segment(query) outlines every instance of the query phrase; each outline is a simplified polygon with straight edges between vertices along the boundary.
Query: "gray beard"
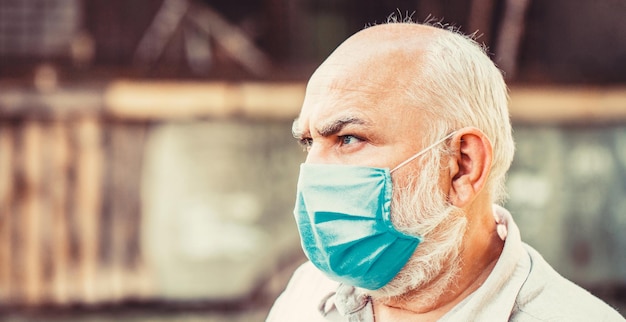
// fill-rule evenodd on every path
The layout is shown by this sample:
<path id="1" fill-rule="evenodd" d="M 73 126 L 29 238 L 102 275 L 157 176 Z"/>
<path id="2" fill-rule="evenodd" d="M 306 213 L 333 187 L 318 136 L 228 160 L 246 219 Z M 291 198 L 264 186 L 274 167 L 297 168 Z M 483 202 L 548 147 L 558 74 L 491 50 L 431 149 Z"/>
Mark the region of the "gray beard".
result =
<path id="1" fill-rule="evenodd" d="M 388 284 L 377 290 L 367 292 L 375 300 L 383 300 L 396 299 L 418 301 L 423 305 L 431 305 L 447 291 L 450 285 L 454 283 L 461 264 L 459 253 L 467 222 L 462 210 L 448 203 L 445 196 L 438 187 L 438 175 L 429 177 L 422 175 L 411 180 L 404 188 L 394 189 L 394 196 L 391 207 L 393 224 L 398 230 L 410 235 L 419 236 L 423 239 L 409 260 L 398 274 Z M 421 174 L 428 173 L 438 174 L 439 157 L 434 157 L 427 161 L 421 170 Z"/>

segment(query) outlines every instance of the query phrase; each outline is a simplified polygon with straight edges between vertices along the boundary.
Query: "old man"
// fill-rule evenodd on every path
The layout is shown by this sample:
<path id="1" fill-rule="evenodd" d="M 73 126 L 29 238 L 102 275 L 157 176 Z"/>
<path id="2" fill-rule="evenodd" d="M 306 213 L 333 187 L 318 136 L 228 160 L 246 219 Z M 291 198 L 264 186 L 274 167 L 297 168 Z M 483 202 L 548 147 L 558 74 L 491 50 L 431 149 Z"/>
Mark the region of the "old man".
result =
<path id="1" fill-rule="evenodd" d="M 608 305 L 554 271 L 536 251 L 521 241 L 519 231 L 508 211 L 497 205 L 503 200 L 505 175 L 513 158 L 514 146 L 507 104 L 507 89 L 500 72 L 476 42 L 456 31 L 431 25 L 401 22 L 373 26 L 360 31 L 341 44 L 315 72 L 309 81 L 301 112 L 293 127 L 294 135 L 308 151 L 306 162 L 301 165 L 294 213 L 305 254 L 310 260 L 298 269 L 270 312 L 268 321 L 623 321 L 623 317 Z"/>

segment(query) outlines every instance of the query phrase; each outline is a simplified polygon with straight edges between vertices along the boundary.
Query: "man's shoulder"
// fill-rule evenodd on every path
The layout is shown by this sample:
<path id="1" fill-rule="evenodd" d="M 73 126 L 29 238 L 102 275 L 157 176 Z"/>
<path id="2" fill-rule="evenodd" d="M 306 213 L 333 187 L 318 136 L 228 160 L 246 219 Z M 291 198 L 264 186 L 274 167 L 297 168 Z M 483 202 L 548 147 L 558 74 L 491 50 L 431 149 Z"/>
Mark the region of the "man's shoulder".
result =
<path id="1" fill-rule="evenodd" d="M 295 291 L 303 291 L 310 295 L 313 293 L 319 293 L 323 298 L 327 293 L 335 291 L 339 283 L 331 280 L 318 269 L 309 261 L 306 261 L 297 268 L 289 282 L 286 290 Z"/>
<path id="2" fill-rule="evenodd" d="M 319 312 L 318 308 L 322 299 L 326 297 L 337 289 L 338 283 L 329 279 L 309 262 L 306 262 L 297 268 L 284 291 L 275 302 L 268 317 L 267 321 L 325 321 Z"/>
<path id="3" fill-rule="evenodd" d="M 546 262 L 540 254 L 529 246 L 525 246 L 532 263 L 532 267 L 528 277 L 517 297 L 511 321 L 626 321 L 619 313 L 607 304 L 584 289 L 560 275 Z"/>

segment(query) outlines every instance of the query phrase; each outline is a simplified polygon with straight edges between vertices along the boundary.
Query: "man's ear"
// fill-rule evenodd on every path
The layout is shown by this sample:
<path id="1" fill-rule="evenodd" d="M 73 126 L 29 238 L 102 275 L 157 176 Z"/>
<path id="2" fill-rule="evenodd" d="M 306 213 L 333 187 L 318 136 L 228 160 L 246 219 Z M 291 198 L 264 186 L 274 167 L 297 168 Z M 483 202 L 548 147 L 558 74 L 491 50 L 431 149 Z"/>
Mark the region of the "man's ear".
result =
<path id="1" fill-rule="evenodd" d="M 464 207 L 473 201 L 476 197 L 485 187 L 491 169 L 492 161 L 492 145 L 488 138 L 478 128 L 469 127 L 458 130 L 451 140 L 451 145 L 453 153 L 450 166 L 450 175 L 451 181 L 450 185 L 449 200 L 452 204 L 458 207 Z"/>

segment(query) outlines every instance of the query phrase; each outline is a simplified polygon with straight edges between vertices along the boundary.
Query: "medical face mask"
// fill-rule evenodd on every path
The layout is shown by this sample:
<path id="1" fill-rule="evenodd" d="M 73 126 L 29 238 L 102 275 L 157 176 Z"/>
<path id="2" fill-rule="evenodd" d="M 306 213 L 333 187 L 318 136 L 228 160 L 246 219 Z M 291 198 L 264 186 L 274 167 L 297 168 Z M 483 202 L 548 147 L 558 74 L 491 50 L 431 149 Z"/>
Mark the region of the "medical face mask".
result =
<path id="1" fill-rule="evenodd" d="M 453 132 L 400 164 L 393 169 L 346 165 L 318 164 L 301 164 L 297 190 L 297 197 L 294 213 L 305 254 L 313 264 L 330 278 L 339 282 L 358 287 L 373 290 L 381 288 L 394 278 L 407 262 L 421 241 L 420 237 L 405 234 L 395 229 L 390 218 L 390 209 L 392 197 L 392 188 L 391 173 L 415 159 L 452 136 Z"/>

